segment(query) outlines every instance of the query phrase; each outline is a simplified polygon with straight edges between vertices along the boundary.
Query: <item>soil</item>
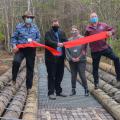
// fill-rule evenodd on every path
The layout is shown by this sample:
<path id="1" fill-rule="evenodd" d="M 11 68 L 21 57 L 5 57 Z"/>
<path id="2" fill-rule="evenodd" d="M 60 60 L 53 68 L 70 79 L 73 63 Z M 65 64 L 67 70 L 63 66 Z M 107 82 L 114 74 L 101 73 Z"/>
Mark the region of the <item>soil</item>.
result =
<path id="1" fill-rule="evenodd" d="M 4 50 L 0 50 L 0 75 L 1 75 L 6 72 L 9 68 L 11 68 L 12 65 L 13 55 L 10 54 Z M 109 59 L 103 58 L 100 60 L 103 61 L 109 64 L 111 64 L 111 61 Z M 43 50 L 42 52 L 38 51 L 40 52 L 37 51 L 37 57 L 43 57 Z M 113 63 L 112 62 L 112 64 L 113 64 Z"/>
<path id="2" fill-rule="evenodd" d="M 14 55 L 10 54 L 4 50 L 0 50 L 0 75 L 1 75 L 6 72 L 10 67 L 11 69 L 12 64 L 13 56 Z M 39 57 L 43 56 L 43 52 L 37 52 L 37 56 Z"/>
<path id="3" fill-rule="evenodd" d="M 4 73 L 11 67 L 12 63 L 12 57 L 13 59 L 12 55 L 11 55 L 7 52 L 3 50 L 1 50 L 0 53 L 0 75 L 2 75 Z"/>

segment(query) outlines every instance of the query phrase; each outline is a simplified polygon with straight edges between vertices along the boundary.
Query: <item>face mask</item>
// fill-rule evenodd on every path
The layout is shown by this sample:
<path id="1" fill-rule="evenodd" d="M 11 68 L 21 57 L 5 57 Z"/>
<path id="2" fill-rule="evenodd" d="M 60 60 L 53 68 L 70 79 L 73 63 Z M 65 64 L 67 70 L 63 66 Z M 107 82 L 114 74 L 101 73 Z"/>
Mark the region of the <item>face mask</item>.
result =
<path id="1" fill-rule="evenodd" d="M 53 30 L 53 31 L 57 32 L 59 28 L 59 26 L 52 26 Z"/>
<path id="2" fill-rule="evenodd" d="M 71 33 L 73 36 L 77 36 L 78 34 L 79 33 L 75 31 L 71 31 Z"/>
<path id="3" fill-rule="evenodd" d="M 93 23 L 97 23 L 98 21 L 98 17 L 92 17 L 94 18 L 90 18 L 90 22 Z"/>
<path id="4" fill-rule="evenodd" d="M 32 18 L 26 18 L 25 21 L 25 23 L 30 24 L 34 21 L 33 20 Z"/>

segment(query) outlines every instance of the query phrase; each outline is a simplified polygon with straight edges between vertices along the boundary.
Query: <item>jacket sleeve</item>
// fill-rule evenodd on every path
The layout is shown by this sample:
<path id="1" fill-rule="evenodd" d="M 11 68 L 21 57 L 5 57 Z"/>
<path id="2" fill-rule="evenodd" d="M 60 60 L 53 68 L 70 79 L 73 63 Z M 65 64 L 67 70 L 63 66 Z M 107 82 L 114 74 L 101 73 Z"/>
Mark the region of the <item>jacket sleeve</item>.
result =
<path id="1" fill-rule="evenodd" d="M 65 49 L 66 57 L 68 61 L 72 60 L 72 57 L 70 53 L 69 49 Z"/>
<path id="2" fill-rule="evenodd" d="M 19 33 L 17 26 L 16 29 L 11 38 L 11 43 L 12 47 L 17 46 L 15 45 L 19 43 L 17 42 Z"/>
<path id="3" fill-rule="evenodd" d="M 45 37 L 45 44 L 52 47 L 57 47 L 58 42 L 52 40 L 50 36 L 50 33 L 48 32 L 46 32 Z"/>
<path id="4" fill-rule="evenodd" d="M 84 34 L 84 36 L 89 36 L 89 31 L 86 30 Z"/>
<path id="5" fill-rule="evenodd" d="M 85 34 L 84 32 L 84 37 L 89 36 L 90 35 L 89 30 L 89 25 L 88 25 L 84 28 Z"/>
<path id="6" fill-rule="evenodd" d="M 113 36 L 115 33 L 115 29 L 112 27 L 106 24 L 106 28 L 105 26 L 106 31 L 111 31 Z"/>
<path id="7" fill-rule="evenodd" d="M 85 55 L 86 57 L 87 53 L 87 48 L 88 44 L 84 44 L 83 46 L 82 44 L 82 49 L 81 53 L 79 57 L 82 55 Z M 89 35 L 87 32 L 86 35 Z M 82 37 L 84 37 L 83 35 Z"/>

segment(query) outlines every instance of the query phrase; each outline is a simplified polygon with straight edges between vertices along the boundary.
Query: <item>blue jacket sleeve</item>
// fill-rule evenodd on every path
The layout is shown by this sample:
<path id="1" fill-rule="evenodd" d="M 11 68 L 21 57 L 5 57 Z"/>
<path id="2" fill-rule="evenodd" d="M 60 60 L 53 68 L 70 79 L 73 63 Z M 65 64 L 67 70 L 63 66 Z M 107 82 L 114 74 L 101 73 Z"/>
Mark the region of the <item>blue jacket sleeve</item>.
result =
<path id="1" fill-rule="evenodd" d="M 18 40 L 17 42 L 19 33 L 18 30 L 18 29 L 17 27 L 11 38 L 11 45 L 14 47 L 17 43 L 18 45 Z"/>
<path id="2" fill-rule="evenodd" d="M 36 35 L 36 41 L 39 42 L 40 42 L 41 36 L 40 32 L 37 26 L 36 28 L 36 32 L 37 30 Z"/>

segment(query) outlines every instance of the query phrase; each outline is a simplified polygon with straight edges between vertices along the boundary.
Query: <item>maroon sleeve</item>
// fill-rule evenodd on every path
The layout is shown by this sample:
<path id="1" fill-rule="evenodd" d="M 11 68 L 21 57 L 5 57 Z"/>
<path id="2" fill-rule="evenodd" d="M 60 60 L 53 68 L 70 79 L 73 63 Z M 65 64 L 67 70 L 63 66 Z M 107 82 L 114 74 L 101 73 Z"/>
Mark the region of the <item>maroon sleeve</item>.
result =
<path id="1" fill-rule="evenodd" d="M 86 26 L 84 36 L 89 36 L 90 35 L 89 30 L 89 26 L 90 25 Z"/>
<path id="2" fill-rule="evenodd" d="M 111 31 L 114 36 L 115 32 L 115 29 L 112 27 L 106 24 L 105 27 L 106 32 L 107 31 Z"/>

